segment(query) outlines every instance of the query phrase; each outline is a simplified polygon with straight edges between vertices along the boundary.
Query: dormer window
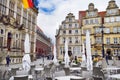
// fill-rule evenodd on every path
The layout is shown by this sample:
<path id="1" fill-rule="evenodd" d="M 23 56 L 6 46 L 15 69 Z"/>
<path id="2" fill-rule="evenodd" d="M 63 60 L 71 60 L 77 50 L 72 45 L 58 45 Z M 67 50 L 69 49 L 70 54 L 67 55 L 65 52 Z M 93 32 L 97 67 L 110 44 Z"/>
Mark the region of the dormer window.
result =
<path id="1" fill-rule="evenodd" d="M 117 9 L 111 9 L 106 12 L 110 15 L 114 15 L 117 14 Z"/>
<path id="2" fill-rule="evenodd" d="M 95 16 L 95 12 L 90 12 L 89 11 L 88 16 L 91 17 Z"/>
<path id="3" fill-rule="evenodd" d="M 109 1 L 108 5 L 106 11 L 107 9 L 107 16 L 114 15 L 119 15 L 119 9 L 116 3 L 116 1 L 112 0 L 110 1 Z"/>
<path id="4" fill-rule="evenodd" d="M 69 22 L 72 22 L 72 20 L 73 19 L 69 18 Z"/>

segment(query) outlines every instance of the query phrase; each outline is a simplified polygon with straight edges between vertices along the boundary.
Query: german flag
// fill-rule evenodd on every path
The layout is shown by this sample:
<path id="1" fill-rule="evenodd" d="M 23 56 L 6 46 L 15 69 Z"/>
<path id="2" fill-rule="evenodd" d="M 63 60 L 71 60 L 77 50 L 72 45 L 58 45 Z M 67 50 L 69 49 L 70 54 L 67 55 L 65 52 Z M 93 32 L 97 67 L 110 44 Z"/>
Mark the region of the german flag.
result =
<path id="1" fill-rule="evenodd" d="M 30 8 L 34 7 L 33 6 L 33 1 L 31 0 L 22 0 L 23 4 L 25 9 Z"/>

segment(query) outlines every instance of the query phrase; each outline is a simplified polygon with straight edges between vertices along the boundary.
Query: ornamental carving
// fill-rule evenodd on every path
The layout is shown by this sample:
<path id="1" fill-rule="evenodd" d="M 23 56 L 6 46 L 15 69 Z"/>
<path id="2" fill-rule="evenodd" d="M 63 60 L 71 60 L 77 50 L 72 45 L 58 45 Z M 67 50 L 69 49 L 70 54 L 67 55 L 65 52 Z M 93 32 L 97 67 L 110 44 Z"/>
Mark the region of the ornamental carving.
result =
<path id="1" fill-rule="evenodd" d="M 109 3 L 107 7 L 107 9 L 109 9 L 118 8 L 118 7 L 115 1 L 114 0 L 110 0 L 112 1 L 109 1 Z"/>
<path id="2" fill-rule="evenodd" d="M 11 23 L 9 24 L 15 26 L 15 18 L 11 17 L 9 17 L 10 21 L 9 23 Z"/>
<path id="3" fill-rule="evenodd" d="M 0 23 L 1 22 L 5 25 L 10 25 L 14 28 L 18 29 L 19 30 L 24 30 L 24 25 L 22 24 L 20 25 L 18 21 L 14 20 L 16 19 L 10 16 L 4 15 L 2 15 L 0 19 Z"/>
<path id="4" fill-rule="evenodd" d="M 2 21 L 4 25 L 8 25 L 9 23 L 9 19 L 7 15 L 2 15 L 0 21 L 1 23 Z"/>

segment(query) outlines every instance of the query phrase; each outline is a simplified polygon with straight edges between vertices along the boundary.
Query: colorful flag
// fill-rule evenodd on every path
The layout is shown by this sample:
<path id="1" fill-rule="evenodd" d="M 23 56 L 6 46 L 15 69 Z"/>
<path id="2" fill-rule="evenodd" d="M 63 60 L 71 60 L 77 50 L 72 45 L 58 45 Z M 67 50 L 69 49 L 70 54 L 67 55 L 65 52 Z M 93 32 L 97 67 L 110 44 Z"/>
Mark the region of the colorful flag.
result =
<path id="1" fill-rule="evenodd" d="M 33 0 L 34 6 L 36 8 L 38 8 L 38 3 L 39 5 L 40 0 Z"/>
<path id="2" fill-rule="evenodd" d="M 28 9 L 26 8 L 32 8 L 33 7 L 33 3 L 32 0 L 22 0 L 24 7 L 24 8 Z"/>

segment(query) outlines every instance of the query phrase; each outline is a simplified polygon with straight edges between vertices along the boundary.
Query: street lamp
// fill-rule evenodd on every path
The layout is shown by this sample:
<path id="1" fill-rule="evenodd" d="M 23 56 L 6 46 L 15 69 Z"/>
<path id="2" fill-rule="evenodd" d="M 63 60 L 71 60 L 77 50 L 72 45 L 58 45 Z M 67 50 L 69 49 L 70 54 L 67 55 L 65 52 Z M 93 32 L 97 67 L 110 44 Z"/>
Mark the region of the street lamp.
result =
<path id="1" fill-rule="evenodd" d="M 104 58 L 105 57 L 104 48 L 104 30 L 102 30 L 106 27 L 103 26 L 103 24 L 98 28 L 101 28 L 102 38 L 102 57 Z"/>

